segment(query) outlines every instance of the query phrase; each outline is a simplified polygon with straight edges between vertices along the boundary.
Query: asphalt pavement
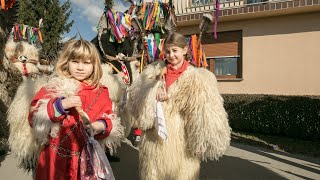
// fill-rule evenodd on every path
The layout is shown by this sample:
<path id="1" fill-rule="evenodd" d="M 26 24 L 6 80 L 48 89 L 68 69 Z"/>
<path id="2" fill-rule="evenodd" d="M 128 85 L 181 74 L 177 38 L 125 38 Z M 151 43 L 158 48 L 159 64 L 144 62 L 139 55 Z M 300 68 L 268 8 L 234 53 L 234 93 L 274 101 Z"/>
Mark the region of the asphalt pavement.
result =
<path id="1" fill-rule="evenodd" d="M 200 180 L 213 180 L 217 179 L 226 180 L 275 180 L 290 179 L 297 180 L 301 179 L 312 180 L 310 179 L 320 180 L 320 158 L 315 158 L 281 152 L 264 148 L 236 143 L 232 143 L 223 157 L 218 161 L 212 162 L 214 161 L 203 162 L 201 165 Z M 120 162 L 111 162 L 112 169 L 117 180 L 138 180 L 138 148 L 133 147 L 130 141 L 126 139 L 122 144 L 118 151 L 117 156 L 120 156 Z M 23 180 L 31 180 L 32 178 L 31 174 L 26 173 L 17 168 L 15 159 L 12 154 L 9 153 L 0 157 L 0 179 Z"/>

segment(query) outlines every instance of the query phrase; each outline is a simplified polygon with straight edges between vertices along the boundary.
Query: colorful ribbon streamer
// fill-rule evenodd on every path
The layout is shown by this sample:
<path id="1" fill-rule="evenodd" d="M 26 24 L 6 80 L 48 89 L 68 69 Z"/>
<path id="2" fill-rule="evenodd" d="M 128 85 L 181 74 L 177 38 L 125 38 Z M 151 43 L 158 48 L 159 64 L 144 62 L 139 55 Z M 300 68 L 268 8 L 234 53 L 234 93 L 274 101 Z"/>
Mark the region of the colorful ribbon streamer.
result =
<path id="1" fill-rule="evenodd" d="M 31 44 L 34 44 L 36 40 L 39 40 L 40 43 L 43 43 L 42 34 L 39 28 L 28 26 L 30 25 L 18 24 L 16 23 L 13 28 L 12 30 L 12 34 L 14 38 L 14 40 L 21 41 L 26 41 Z"/>

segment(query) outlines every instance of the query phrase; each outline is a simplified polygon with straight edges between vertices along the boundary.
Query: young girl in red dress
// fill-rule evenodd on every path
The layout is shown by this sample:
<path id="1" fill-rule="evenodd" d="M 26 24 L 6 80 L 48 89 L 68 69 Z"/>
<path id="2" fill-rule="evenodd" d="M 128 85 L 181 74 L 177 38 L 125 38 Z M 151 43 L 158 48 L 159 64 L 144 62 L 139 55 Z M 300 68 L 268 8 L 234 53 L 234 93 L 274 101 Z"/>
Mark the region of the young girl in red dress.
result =
<path id="1" fill-rule="evenodd" d="M 70 179 L 75 180 L 80 179 L 80 156 L 88 139 L 86 135 L 89 125 L 84 125 L 84 123 L 75 107 L 82 109 L 89 117 L 94 133 L 95 139 L 101 141 L 109 136 L 113 128 L 113 121 L 112 102 L 109 97 L 109 93 L 107 88 L 99 83 L 102 73 L 99 56 L 97 50 L 92 43 L 82 40 L 72 40 L 65 45 L 56 65 L 55 74 L 40 90 L 33 99 L 29 115 L 29 123 L 32 128 L 38 142 L 41 142 L 42 147 L 35 172 L 35 179 L 47 180 L 66 179 Z"/>

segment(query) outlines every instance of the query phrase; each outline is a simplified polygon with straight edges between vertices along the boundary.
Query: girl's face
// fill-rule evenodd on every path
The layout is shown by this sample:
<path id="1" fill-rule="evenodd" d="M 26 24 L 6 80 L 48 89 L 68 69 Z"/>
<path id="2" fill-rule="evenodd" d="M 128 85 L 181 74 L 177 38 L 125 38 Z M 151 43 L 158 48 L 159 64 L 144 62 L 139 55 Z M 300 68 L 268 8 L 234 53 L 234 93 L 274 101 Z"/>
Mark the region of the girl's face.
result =
<path id="1" fill-rule="evenodd" d="M 72 77 L 79 81 L 83 81 L 88 79 L 91 75 L 93 72 L 93 65 L 91 61 L 89 60 L 85 60 L 73 59 L 75 60 L 71 60 L 68 62 L 68 66 L 70 74 Z"/>
<path id="2" fill-rule="evenodd" d="M 178 46 L 172 45 L 170 45 L 166 47 L 166 58 L 169 63 L 173 66 L 173 68 L 177 69 L 181 67 L 185 58 L 185 56 L 187 52 L 188 48 L 186 47 L 182 48 Z"/>

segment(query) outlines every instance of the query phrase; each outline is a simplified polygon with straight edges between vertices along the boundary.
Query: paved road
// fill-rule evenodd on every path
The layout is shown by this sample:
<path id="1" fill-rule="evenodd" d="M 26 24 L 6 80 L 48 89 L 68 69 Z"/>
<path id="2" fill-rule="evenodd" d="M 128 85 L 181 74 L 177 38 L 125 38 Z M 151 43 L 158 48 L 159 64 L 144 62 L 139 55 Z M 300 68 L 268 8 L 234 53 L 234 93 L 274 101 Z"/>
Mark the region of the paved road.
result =
<path id="1" fill-rule="evenodd" d="M 234 143 L 233 143 L 227 151 L 224 157 L 217 162 L 212 162 L 202 163 L 201 168 L 200 179 L 203 180 L 222 179 L 229 180 L 250 180 L 252 179 L 257 180 L 264 179 L 268 180 L 293 179 L 303 179 L 312 180 L 310 179 L 320 180 L 320 159 L 284 153 L 258 147 Z M 138 149 L 133 147 L 130 142 L 127 140 L 122 143 L 122 147 L 117 151 L 122 161 L 118 162 L 112 163 L 112 167 L 117 180 L 138 180 Z M 25 173 L 21 170 L 16 168 L 16 164 L 15 160 L 11 154 L 7 154 L 9 155 L 0 157 L 1 166 L 0 167 L 0 179 L 25 180 L 32 180 L 31 175 Z"/>

